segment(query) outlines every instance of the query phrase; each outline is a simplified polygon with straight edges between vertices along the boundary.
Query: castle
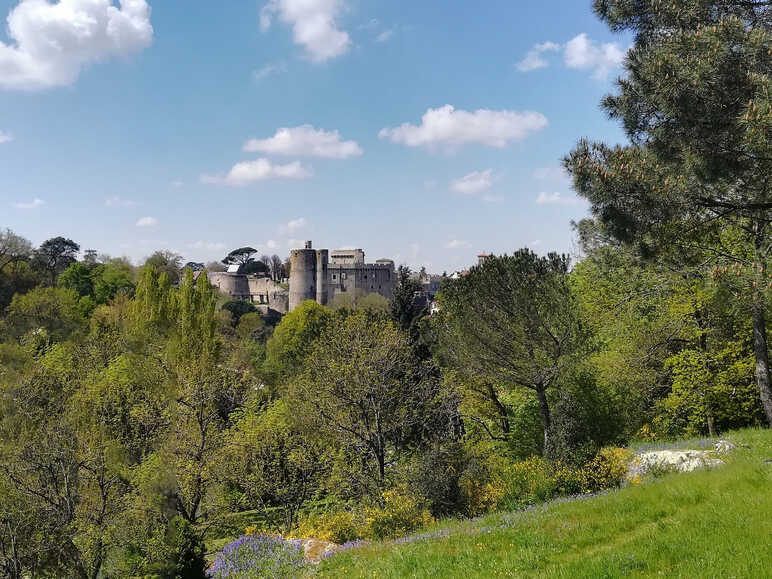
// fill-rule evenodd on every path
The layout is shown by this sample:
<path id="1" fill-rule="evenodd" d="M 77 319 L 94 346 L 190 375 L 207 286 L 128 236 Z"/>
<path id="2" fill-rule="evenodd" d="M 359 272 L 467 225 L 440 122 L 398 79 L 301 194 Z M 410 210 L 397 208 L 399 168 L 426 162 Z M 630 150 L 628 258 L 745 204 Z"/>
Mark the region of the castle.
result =
<path id="1" fill-rule="evenodd" d="M 263 276 L 248 275 L 240 272 L 239 266 L 232 266 L 225 272 L 213 272 L 209 274 L 210 283 L 233 299 L 251 302 L 264 313 L 285 314 L 307 300 L 313 300 L 322 305 L 329 305 L 338 295 L 350 295 L 354 297 L 375 293 L 391 299 L 396 280 L 394 261 L 389 259 L 379 259 L 373 264 L 365 264 L 365 252 L 361 249 L 330 250 L 324 249 L 314 250 L 311 241 L 306 241 L 304 249 L 293 249 L 290 254 L 290 273 L 288 286 Z"/>
<path id="2" fill-rule="evenodd" d="M 289 312 L 306 300 L 313 300 L 322 305 L 328 305 L 339 295 L 361 295 L 376 293 L 391 299 L 396 280 L 394 260 L 380 259 L 373 264 L 365 264 L 365 253 L 362 249 L 331 250 L 324 249 L 314 250 L 311 241 L 306 241 L 303 249 L 292 250 L 290 256 Z"/>

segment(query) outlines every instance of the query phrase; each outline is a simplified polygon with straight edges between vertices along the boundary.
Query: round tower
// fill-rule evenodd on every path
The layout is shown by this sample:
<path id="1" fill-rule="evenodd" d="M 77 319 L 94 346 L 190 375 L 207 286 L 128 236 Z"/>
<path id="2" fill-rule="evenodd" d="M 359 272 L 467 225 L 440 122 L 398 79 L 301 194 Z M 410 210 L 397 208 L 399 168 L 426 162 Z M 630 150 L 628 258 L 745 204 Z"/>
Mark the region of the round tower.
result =
<path id="1" fill-rule="evenodd" d="M 309 300 L 315 300 L 317 296 L 317 252 L 312 249 L 311 241 L 306 241 L 304 249 L 295 249 L 290 252 L 289 308 L 290 312 L 304 301 Z"/>

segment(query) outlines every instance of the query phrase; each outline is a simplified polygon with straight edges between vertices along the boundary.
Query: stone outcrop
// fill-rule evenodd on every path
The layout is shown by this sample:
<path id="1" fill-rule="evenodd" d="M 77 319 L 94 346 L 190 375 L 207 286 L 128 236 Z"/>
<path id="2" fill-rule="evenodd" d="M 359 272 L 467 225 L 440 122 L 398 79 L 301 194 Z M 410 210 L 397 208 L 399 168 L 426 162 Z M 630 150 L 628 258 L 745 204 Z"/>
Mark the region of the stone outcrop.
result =
<path id="1" fill-rule="evenodd" d="M 716 454 L 725 454 L 736 448 L 734 444 L 725 440 L 720 440 L 715 445 L 713 450 L 660 450 L 643 452 L 634 457 L 629 466 L 627 476 L 628 480 L 639 479 L 647 474 L 654 472 L 690 472 L 698 469 L 716 467 L 726 464 L 720 459 L 715 457 Z"/>

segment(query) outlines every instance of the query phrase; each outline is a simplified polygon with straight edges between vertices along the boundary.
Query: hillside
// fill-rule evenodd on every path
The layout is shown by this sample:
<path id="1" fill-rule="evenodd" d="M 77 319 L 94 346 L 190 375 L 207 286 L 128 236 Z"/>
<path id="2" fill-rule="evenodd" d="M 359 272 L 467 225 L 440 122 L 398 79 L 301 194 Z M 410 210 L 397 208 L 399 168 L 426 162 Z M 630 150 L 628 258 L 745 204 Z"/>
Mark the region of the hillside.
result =
<path id="1" fill-rule="evenodd" d="M 771 575 L 772 559 L 772 431 L 744 430 L 731 433 L 726 437 L 740 446 L 726 458 L 726 467 L 684 474 L 667 474 L 656 480 L 599 496 L 556 502 L 517 513 L 501 513 L 475 520 L 438 527 L 400 541 L 379 543 L 349 550 L 322 563 L 315 574 L 320 577 L 566 577 L 762 577 Z M 695 444 L 684 441 L 678 447 L 693 448 Z"/>

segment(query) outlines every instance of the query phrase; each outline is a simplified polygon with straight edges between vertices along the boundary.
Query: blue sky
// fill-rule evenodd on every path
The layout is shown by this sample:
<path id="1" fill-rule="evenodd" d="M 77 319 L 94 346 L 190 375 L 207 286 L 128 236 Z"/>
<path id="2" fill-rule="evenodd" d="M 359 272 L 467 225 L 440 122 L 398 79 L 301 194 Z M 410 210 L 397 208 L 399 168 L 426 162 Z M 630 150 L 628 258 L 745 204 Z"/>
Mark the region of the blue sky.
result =
<path id="1" fill-rule="evenodd" d="M 281 0 L 206 2 L 199 0 L 60 0 L 0 0 L 0 14 L 10 18 L 0 34 L 0 224 L 37 242 L 62 234 L 89 248 L 138 261 L 158 248 L 172 249 L 197 262 L 219 259 L 231 248 L 250 244 L 265 253 L 287 254 L 302 239 L 313 239 L 316 247 L 363 247 L 369 259 L 388 257 L 439 273 L 464 268 L 482 251 L 502 253 L 527 245 L 540 252 L 571 249 L 570 221 L 586 214 L 586 205 L 574 196 L 558 165 L 580 136 L 619 142 L 623 134 L 599 109 L 600 98 L 612 89 L 629 38 L 611 34 L 593 15 L 589 0 L 533 2 L 449 0 Z"/>

